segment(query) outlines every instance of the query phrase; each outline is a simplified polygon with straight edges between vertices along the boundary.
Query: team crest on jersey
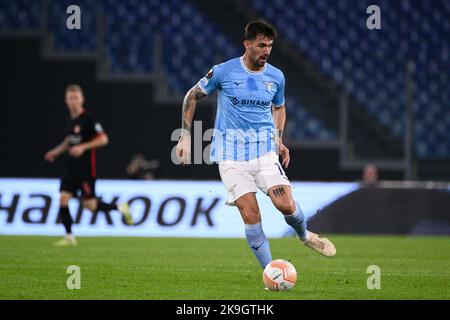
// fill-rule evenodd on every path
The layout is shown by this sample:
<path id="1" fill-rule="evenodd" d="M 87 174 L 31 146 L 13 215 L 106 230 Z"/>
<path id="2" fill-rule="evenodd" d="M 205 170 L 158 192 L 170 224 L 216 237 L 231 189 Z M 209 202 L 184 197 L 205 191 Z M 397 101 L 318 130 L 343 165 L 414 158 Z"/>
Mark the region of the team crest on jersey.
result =
<path id="1" fill-rule="evenodd" d="M 264 82 L 266 86 L 268 92 L 270 93 L 273 85 L 275 83 L 271 82 Z"/>
<path id="2" fill-rule="evenodd" d="M 74 128 L 74 132 L 75 134 L 79 134 L 81 130 L 81 129 L 80 125 L 76 125 Z"/>
<path id="3" fill-rule="evenodd" d="M 205 76 L 208 80 L 209 79 L 212 78 L 213 74 L 213 69 L 211 68 Z"/>
<path id="4" fill-rule="evenodd" d="M 98 133 L 99 133 L 103 132 L 103 128 L 100 123 L 96 123 L 94 129 L 95 127 L 95 131 Z"/>

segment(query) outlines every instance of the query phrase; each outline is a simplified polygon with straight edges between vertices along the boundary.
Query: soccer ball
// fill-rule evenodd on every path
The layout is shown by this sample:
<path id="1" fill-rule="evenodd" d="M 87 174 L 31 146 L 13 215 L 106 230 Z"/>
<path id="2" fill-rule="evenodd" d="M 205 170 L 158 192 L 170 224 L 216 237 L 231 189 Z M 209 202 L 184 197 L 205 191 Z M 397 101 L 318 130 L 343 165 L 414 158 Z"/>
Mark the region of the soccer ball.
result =
<path id="1" fill-rule="evenodd" d="M 288 261 L 280 259 L 276 259 L 269 263 L 265 268 L 263 272 L 263 281 L 266 287 L 271 291 L 285 291 L 290 289 L 294 287 L 296 283 L 297 279 L 297 273 L 295 267 Z"/>

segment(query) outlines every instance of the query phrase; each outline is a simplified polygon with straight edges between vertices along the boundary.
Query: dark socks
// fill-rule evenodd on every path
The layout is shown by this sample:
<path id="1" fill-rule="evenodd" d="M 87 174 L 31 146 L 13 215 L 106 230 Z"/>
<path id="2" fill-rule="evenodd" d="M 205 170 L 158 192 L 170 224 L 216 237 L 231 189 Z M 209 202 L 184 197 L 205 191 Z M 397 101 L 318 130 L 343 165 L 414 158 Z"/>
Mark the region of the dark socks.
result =
<path id="1" fill-rule="evenodd" d="M 106 203 L 98 199 L 97 206 L 97 211 L 100 211 L 107 212 L 111 210 L 116 210 L 118 209 L 117 204 L 113 203 Z"/>
<path id="2" fill-rule="evenodd" d="M 67 234 L 71 234 L 72 232 L 71 227 L 73 223 L 72 216 L 71 218 L 70 212 L 68 207 L 60 207 L 59 212 L 59 214 L 61 218 L 62 224 L 63 224 Z"/>

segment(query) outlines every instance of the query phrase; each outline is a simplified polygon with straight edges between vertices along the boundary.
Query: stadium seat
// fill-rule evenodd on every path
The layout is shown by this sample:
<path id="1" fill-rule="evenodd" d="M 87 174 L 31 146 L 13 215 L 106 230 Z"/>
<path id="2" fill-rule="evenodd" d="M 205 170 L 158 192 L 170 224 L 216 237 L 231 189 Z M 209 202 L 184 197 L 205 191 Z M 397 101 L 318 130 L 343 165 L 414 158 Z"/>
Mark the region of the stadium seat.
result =
<path id="1" fill-rule="evenodd" d="M 389 1 L 383 0 L 378 2 L 382 12 L 382 30 L 372 30 L 366 29 L 366 8 L 373 3 L 367 0 L 355 2 L 350 0 L 334 1 L 319 1 L 297 0 L 294 6 L 290 0 L 278 0 L 271 2 L 260 0 L 250 0 L 256 9 L 267 19 L 274 22 L 283 36 L 295 45 L 320 69 L 322 73 L 340 85 L 364 107 L 368 114 L 377 120 L 396 137 L 402 137 L 404 130 L 403 118 L 405 106 L 405 73 L 407 61 L 415 62 L 415 75 L 414 134 L 416 156 L 420 158 L 437 158 L 450 157 L 450 109 L 448 96 L 449 88 L 449 72 L 450 42 L 448 36 L 450 29 L 450 5 L 448 1 L 410 1 Z"/>
<path id="2" fill-rule="evenodd" d="M 414 128 L 415 156 L 422 158 L 450 158 L 450 129 L 449 82 L 450 46 L 448 38 L 450 31 L 450 2 L 441 0 L 431 1 L 378 1 L 382 11 L 382 30 L 370 30 L 366 28 L 366 7 L 372 3 L 366 0 L 356 2 L 348 0 L 335 1 L 281 0 L 269 1 L 249 0 L 262 16 L 275 23 L 282 37 L 290 42 L 316 65 L 323 75 L 335 82 L 355 99 L 362 108 L 394 137 L 401 138 L 404 133 L 406 63 L 411 60 L 415 64 L 414 85 Z M 101 2 L 93 0 L 81 0 L 76 3 L 82 8 L 82 29 L 75 31 L 67 30 L 65 23 L 67 5 L 73 4 L 70 0 L 50 1 L 19 0 L 0 2 L 0 30 L 35 30 L 42 26 L 41 19 L 43 7 L 47 9 L 47 30 L 54 51 L 61 53 L 98 53 L 101 49 L 108 73 L 114 74 L 150 74 L 155 71 L 154 59 L 156 34 L 160 35 L 162 47 L 162 63 L 158 68 L 167 76 L 169 88 L 176 94 L 183 94 L 214 64 L 242 54 L 242 49 L 237 46 L 189 1 L 177 0 L 105 0 Z M 287 131 L 288 136 L 294 139 L 336 139 L 336 133 L 324 126 L 323 122 L 306 112 L 300 97 L 287 97 L 289 119 L 292 128 Z M 192 22 L 187 25 L 182 23 L 187 19 Z"/>

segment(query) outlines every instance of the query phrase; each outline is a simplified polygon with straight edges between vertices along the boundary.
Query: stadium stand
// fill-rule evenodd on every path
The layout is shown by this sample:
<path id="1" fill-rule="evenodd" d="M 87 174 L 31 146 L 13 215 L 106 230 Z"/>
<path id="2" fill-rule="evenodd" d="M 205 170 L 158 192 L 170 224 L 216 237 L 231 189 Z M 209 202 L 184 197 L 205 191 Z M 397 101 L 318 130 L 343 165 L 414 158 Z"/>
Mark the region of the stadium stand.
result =
<path id="1" fill-rule="evenodd" d="M 301 0 L 293 2 L 286 0 L 265 1 L 259 0 L 248 0 L 261 15 L 276 24 L 282 37 L 290 42 L 315 65 L 326 78 L 336 83 L 357 101 L 371 117 L 395 137 L 401 139 L 404 131 L 403 117 L 405 104 L 404 88 L 406 63 L 411 60 L 415 63 L 414 148 L 416 158 L 450 158 L 450 130 L 449 83 L 448 74 L 449 60 L 450 4 L 445 1 L 430 2 L 405 0 L 389 3 L 390 10 L 383 11 L 382 30 L 368 31 L 365 25 L 367 16 L 365 11 L 370 1 L 353 2 L 348 0 L 333 2 L 323 0 L 313 1 Z M 174 94 L 181 95 L 206 72 L 209 66 L 240 54 L 242 49 L 234 42 L 189 1 L 175 0 L 164 1 L 158 0 L 141 1 L 137 0 L 107 0 L 100 2 L 89 0 L 77 1 L 83 8 L 83 28 L 76 32 L 69 32 L 65 26 L 66 9 L 71 1 L 31 1 L 21 0 L 12 2 L 0 1 L 0 29 L 5 30 L 36 30 L 42 26 L 41 16 L 44 8 L 47 16 L 46 26 L 53 50 L 59 53 L 89 53 L 102 52 L 109 74 L 151 74 L 155 70 L 153 55 L 156 35 L 161 36 L 162 52 L 162 69 Z M 287 99 L 289 120 L 288 136 L 294 140 L 305 139 L 337 140 L 335 129 L 326 126 L 320 117 L 310 114 L 297 96 L 289 95 Z M 186 27 L 182 23 L 186 18 L 193 22 Z M 377 1 L 382 8 L 387 1 Z M 441 10 L 432 10 L 436 4 Z"/>
<path id="2" fill-rule="evenodd" d="M 82 25 L 81 29 L 74 31 L 68 29 L 66 25 L 66 20 L 68 16 L 66 12 L 67 8 L 75 2 L 70 0 L 62 0 L 60 1 L 52 1 L 48 3 L 47 13 L 48 15 L 48 23 L 47 28 L 49 32 L 51 44 L 54 51 L 59 53 L 63 52 L 90 53 L 95 53 L 98 45 L 97 40 L 97 6 L 95 1 L 84 0 L 78 1 L 75 3 L 81 8 L 81 21 Z"/>
<path id="3" fill-rule="evenodd" d="M 0 30 L 30 30 L 37 29 L 41 26 L 40 16 L 42 1 L 17 0 L 19 1 L 0 1 Z"/>
<path id="4" fill-rule="evenodd" d="M 416 67 L 415 77 L 417 98 L 414 110 L 416 157 L 450 157 L 450 142 L 448 138 L 450 131 L 449 81 L 448 76 L 449 60 L 450 4 L 445 1 L 403 1 L 389 2 L 389 10 L 382 11 L 382 29 L 369 32 L 366 26 L 366 15 L 362 14 L 372 2 L 368 1 L 312 1 L 302 0 L 293 2 L 286 0 L 277 0 L 270 2 L 259 0 L 252 0 L 251 3 L 270 21 L 276 21 L 281 33 L 309 57 L 312 62 L 318 66 L 323 73 L 340 85 L 358 101 L 370 115 L 391 131 L 394 136 L 402 137 L 404 128 L 403 117 L 405 102 L 404 92 L 406 62 L 413 61 Z M 380 8 L 387 7 L 387 1 L 378 1 Z M 432 9 L 437 4 L 441 10 Z"/>

